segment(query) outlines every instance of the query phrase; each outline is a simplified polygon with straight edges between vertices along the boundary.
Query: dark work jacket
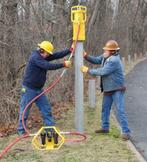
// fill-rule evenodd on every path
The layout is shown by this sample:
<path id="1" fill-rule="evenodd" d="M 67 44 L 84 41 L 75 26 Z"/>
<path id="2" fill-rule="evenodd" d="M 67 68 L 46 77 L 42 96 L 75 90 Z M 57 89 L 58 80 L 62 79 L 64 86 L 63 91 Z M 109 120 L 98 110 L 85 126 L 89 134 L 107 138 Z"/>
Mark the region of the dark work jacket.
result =
<path id="1" fill-rule="evenodd" d="M 71 53 L 72 52 L 68 49 L 63 51 L 54 53 L 53 55 L 49 55 L 49 57 L 45 58 L 43 58 L 38 50 L 33 51 L 30 57 L 27 65 L 25 71 L 22 84 L 32 89 L 40 89 L 44 86 L 46 79 L 46 75 L 48 70 L 54 70 L 59 69 L 64 67 L 64 64 L 62 63 L 54 64 L 56 63 L 50 63 L 50 61 L 57 59 L 63 58 L 65 56 Z"/>

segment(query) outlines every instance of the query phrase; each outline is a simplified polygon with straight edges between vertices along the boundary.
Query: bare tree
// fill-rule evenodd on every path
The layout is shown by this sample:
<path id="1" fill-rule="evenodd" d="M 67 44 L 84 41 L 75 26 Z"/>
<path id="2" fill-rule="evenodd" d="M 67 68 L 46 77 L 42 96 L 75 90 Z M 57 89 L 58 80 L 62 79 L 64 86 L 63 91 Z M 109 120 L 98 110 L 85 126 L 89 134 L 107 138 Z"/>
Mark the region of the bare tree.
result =
<path id="1" fill-rule="evenodd" d="M 17 118 L 21 81 L 25 64 L 32 50 L 37 48 L 37 43 L 45 39 L 52 41 L 55 47 L 55 50 L 61 50 L 65 48 L 69 48 L 72 42 L 72 24 L 70 20 L 70 10 L 71 6 L 79 4 L 79 0 L 11 0 L 1 0 L 0 3 L 0 64 L 0 79 L 1 83 L 0 88 L 0 112 L 1 116 L 0 120 L 1 124 L 16 122 Z M 81 3 L 87 6 L 88 10 L 86 29 L 87 33 L 85 48 L 88 52 L 95 54 L 99 54 L 103 52 L 102 47 L 108 39 L 116 39 L 119 43 L 121 47 L 121 51 L 124 56 L 138 52 L 143 52 L 147 51 L 147 11 L 146 13 L 147 3 L 143 0 L 88 0 Z M 65 76 L 62 81 L 49 95 L 51 99 L 51 103 L 55 106 L 57 103 L 66 102 L 73 98 L 74 86 L 74 70 L 70 69 Z M 54 72 L 49 72 L 49 82 L 47 79 L 47 86 L 60 74 L 61 70 Z M 58 107 L 63 107 L 58 105 Z"/>

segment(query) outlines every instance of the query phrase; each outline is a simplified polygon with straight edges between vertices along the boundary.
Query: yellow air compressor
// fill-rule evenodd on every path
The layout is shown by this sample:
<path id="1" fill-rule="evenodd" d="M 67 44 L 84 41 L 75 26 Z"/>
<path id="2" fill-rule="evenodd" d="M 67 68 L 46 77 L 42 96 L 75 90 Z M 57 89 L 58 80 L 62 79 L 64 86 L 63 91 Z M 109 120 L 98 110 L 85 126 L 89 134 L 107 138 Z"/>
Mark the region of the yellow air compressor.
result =
<path id="1" fill-rule="evenodd" d="M 59 149 L 63 144 L 65 140 L 63 136 L 61 135 L 60 131 L 57 127 L 51 126 L 45 126 L 47 127 L 43 127 L 37 132 L 32 141 L 32 144 L 36 149 L 41 150 L 48 150 Z"/>

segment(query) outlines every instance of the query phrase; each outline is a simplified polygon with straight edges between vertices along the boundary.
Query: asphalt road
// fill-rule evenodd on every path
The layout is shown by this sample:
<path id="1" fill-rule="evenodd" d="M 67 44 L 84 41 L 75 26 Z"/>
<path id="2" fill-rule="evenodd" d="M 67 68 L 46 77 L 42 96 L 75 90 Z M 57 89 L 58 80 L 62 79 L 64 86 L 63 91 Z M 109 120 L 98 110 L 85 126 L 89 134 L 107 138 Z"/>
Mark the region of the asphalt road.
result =
<path id="1" fill-rule="evenodd" d="M 129 124 L 129 126 L 132 132 L 132 140 L 136 147 L 144 157 L 147 161 L 147 60 L 145 60 L 135 66 L 133 70 L 126 76 L 126 85 L 127 89 L 126 94 L 126 110 L 128 118 Z"/>

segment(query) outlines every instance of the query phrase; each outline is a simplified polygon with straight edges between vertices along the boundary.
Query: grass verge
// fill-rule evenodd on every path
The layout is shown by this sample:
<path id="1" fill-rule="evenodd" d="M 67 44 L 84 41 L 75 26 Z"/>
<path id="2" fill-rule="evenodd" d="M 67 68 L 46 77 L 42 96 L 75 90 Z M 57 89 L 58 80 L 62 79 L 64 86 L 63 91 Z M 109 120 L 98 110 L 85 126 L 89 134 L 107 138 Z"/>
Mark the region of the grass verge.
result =
<path id="1" fill-rule="evenodd" d="M 93 130 L 97 129 L 100 125 L 100 113 L 101 109 L 102 95 L 97 95 L 97 105 L 95 109 L 88 108 L 88 104 L 86 101 L 84 106 L 85 110 L 85 131 L 87 134 L 87 139 L 85 142 L 72 144 L 73 143 L 65 143 L 60 150 L 52 151 L 39 151 L 32 148 L 31 143 L 31 139 L 25 139 L 14 146 L 0 161 L 3 162 L 32 162 L 138 162 L 135 155 L 131 151 L 128 147 L 127 143 L 123 141 L 119 138 L 120 132 L 116 125 L 115 121 L 111 116 L 111 129 L 109 135 L 96 135 Z M 57 123 L 60 129 L 66 131 L 70 131 L 74 130 L 74 112 L 73 105 L 69 104 L 68 105 L 70 109 L 65 115 L 65 117 Z M 17 137 L 17 135 L 13 135 L 5 138 L 0 138 L 0 152 L 13 140 Z M 126 65 L 126 74 L 130 71 L 134 65 L 143 60 L 141 59 L 130 65 Z M 87 98 L 84 99 L 87 101 Z"/>

